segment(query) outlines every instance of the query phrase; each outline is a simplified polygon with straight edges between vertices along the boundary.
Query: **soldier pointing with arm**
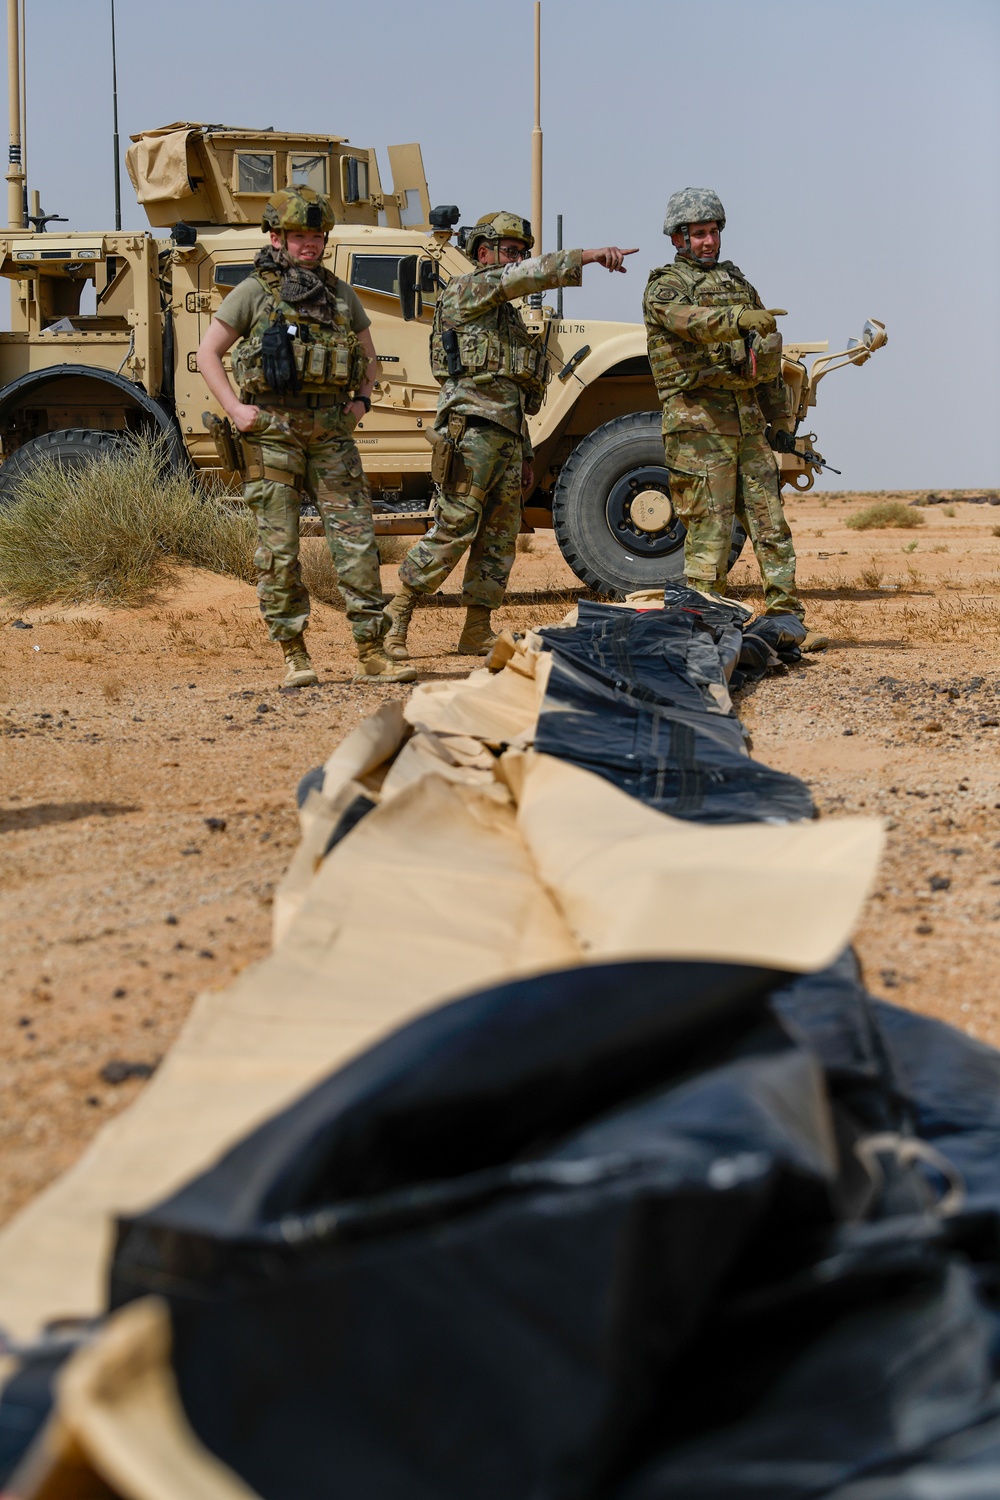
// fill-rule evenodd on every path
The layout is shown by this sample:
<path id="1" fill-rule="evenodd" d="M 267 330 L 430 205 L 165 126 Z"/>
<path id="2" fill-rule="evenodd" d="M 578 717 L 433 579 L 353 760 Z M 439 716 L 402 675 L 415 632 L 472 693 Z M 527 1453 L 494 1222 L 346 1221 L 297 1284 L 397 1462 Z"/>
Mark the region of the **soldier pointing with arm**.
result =
<path id="1" fill-rule="evenodd" d="M 316 500 L 361 662 L 355 681 L 413 681 L 417 673 L 386 658 L 381 644 L 389 623 L 384 612 L 370 494 L 352 433 L 369 407 L 377 362 L 367 316 L 354 290 L 321 266 L 327 237 L 335 221 L 330 201 L 307 186 L 276 192 L 265 209 L 262 227 L 271 241 L 255 258 L 254 272 L 228 295 L 198 349 L 198 364 L 208 386 L 246 442 L 248 461 L 244 498 L 258 521 L 258 597 L 272 639 L 282 645 L 286 667 L 285 686 L 307 686 L 318 682 L 303 641 L 311 607 L 299 565 L 299 517 L 303 491 Z M 237 341 L 231 366 L 241 390 L 235 393 L 220 360 Z"/>
<path id="2" fill-rule="evenodd" d="M 442 385 L 435 424 L 435 456 L 432 473 L 439 486 L 436 518 L 430 530 L 410 550 L 399 567 L 400 590 L 387 608 L 392 624 L 384 646 L 388 655 L 405 660 L 409 622 L 418 595 L 434 593 L 468 548 L 463 586 L 466 620 L 457 648 L 461 654 L 487 655 L 494 643 L 490 613 L 502 603 L 515 552 L 521 517 L 521 494 L 533 486 L 532 453 L 525 418 L 539 411 L 549 373 L 544 346 L 527 328 L 512 302 L 536 291 L 581 284 L 583 265 L 597 262 L 610 271 L 624 271 L 624 257 L 637 252 L 613 247 L 567 250 L 528 259 L 534 241 L 529 223 L 516 215 L 503 212 L 482 217 L 467 236 L 465 251 L 477 268 L 451 281 L 439 296 L 430 340 L 432 370 Z"/>
<path id="3" fill-rule="evenodd" d="M 726 223 L 724 208 L 713 190 L 687 188 L 670 197 L 663 229 L 678 251 L 674 263 L 651 272 L 644 299 L 649 358 L 663 409 L 663 437 L 673 503 L 685 526 L 685 574 L 688 585 L 702 592 L 724 594 L 734 515 L 748 532 L 764 582 L 765 613 L 805 615 L 795 587 L 796 555 L 780 497 L 777 466 L 770 442 L 787 429 L 788 412 L 776 320 L 783 310 L 765 310 L 757 292 L 733 263 L 719 260 L 721 235 Z M 808 651 L 826 647 L 826 637 L 810 631 L 801 646 Z"/>

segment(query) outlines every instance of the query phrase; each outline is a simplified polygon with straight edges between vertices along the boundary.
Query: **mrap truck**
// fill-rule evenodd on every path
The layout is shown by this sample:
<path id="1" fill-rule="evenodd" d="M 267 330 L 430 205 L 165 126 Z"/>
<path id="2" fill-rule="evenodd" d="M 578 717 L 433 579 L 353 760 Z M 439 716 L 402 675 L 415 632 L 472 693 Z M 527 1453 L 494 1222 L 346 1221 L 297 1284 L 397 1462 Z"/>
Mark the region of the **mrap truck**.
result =
<path id="1" fill-rule="evenodd" d="M 288 184 L 308 185 L 331 197 L 338 221 L 329 238 L 324 264 L 356 289 L 370 317 L 380 369 L 370 411 L 354 434 L 372 490 L 377 533 L 421 534 L 432 522 L 434 498 L 429 442 L 439 392 L 429 362 L 429 329 L 440 288 L 471 268 L 455 240 L 458 209 L 432 209 L 418 144 L 389 147 L 392 188 L 383 187 L 375 152 L 336 136 L 177 123 L 133 136 L 126 163 L 150 230 L 57 233 L 9 230 L 0 235 L 0 272 L 11 286 L 11 331 L 0 334 L 0 503 L 11 498 L 22 475 L 43 457 L 72 467 L 106 451 L 133 433 L 161 434 L 170 460 L 239 498 L 243 452 L 197 369 L 196 351 L 210 321 L 234 286 L 249 274 L 263 239 L 259 223 L 269 194 Z M 660 414 L 641 325 L 563 317 L 551 305 L 524 307 L 527 322 L 545 348 L 552 376 L 541 409 L 529 422 L 537 483 L 523 505 L 525 529 L 553 527 L 567 562 L 587 586 L 613 595 L 660 584 L 682 574 L 684 527 L 673 511 L 660 434 Z M 782 371 L 790 393 L 794 450 L 776 454 L 783 484 L 806 491 L 823 465 L 814 434 L 800 432 L 823 376 L 838 365 L 864 363 L 886 338 L 882 325 L 869 320 L 859 341 L 832 355 L 826 343 L 785 345 Z M 303 530 L 315 529 L 304 501 Z"/>

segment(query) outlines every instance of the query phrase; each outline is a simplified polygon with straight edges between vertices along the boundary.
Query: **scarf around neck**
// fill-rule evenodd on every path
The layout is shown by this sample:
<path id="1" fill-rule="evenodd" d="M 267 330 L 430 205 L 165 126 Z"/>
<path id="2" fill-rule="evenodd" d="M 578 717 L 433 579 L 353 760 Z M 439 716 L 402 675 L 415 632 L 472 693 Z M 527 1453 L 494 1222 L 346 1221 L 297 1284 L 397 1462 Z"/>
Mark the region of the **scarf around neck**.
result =
<path id="1" fill-rule="evenodd" d="M 293 263 L 285 251 L 268 246 L 258 252 L 254 261 L 255 270 L 275 272 L 281 276 L 280 293 L 281 300 L 294 307 L 304 320 L 327 324 L 334 323 L 334 298 L 335 278 L 321 267 L 316 272 Z"/>

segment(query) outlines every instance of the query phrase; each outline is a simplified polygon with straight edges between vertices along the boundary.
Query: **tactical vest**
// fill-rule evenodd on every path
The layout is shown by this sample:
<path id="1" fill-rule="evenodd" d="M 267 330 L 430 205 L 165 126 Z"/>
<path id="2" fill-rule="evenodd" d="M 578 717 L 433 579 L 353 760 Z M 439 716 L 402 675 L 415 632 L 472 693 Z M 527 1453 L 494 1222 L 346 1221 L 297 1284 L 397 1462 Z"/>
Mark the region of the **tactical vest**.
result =
<path id="1" fill-rule="evenodd" d="M 525 392 L 524 410 L 530 416 L 540 409 L 549 377 L 548 361 L 541 341 L 530 333 L 513 307 L 507 301 L 487 310 L 473 321 L 464 323 L 455 322 L 448 315 L 448 294 L 457 283 L 452 282 L 436 305 L 430 340 L 431 371 L 440 384 L 449 378 L 448 363 L 441 336 L 448 328 L 455 328 L 463 371 L 459 379 L 471 380 L 476 386 L 488 386 L 496 376 L 509 379 Z"/>
<path id="2" fill-rule="evenodd" d="M 763 338 L 758 335 L 710 344 L 698 343 L 670 333 L 659 325 L 647 327 L 648 354 L 660 401 L 681 392 L 702 386 L 732 390 L 748 389 L 775 380 L 781 373 L 781 335 L 776 332 Z M 648 286 L 669 271 L 673 281 L 684 281 L 688 302 L 705 307 L 760 306 L 759 296 L 732 261 L 704 268 L 680 257 L 672 265 L 651 271 Z"/>
<path id="3" fill-rule="evenodd" d="M 280 301 L 281 274 L 261 269 L 252 274 L 269 294 L 270 302 L 247 335 L 235 348 L 232 357 L 232 369 L 244 400 L 266 393 L 269 389 L 264 374 L 261 356 L 261 337 L 281 314 L 289 326 L 296 330 L 290 341 L 302 391 L 308 394 L 337 394 L 355 390 L 363 383 L 369 359 L 351 326 L 351 312 L 348 303 L 331 288 L 335 308 L 333 324 L 303 320 L 295 307 Z"/>

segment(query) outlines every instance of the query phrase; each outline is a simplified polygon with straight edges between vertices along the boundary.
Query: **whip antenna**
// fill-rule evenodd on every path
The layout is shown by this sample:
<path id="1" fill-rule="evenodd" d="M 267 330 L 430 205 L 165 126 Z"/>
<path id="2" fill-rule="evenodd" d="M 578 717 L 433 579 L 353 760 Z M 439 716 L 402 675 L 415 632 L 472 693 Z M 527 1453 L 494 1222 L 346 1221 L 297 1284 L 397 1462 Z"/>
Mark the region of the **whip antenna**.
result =
<path id="1" fill-rule="evenodd" d="M 113 135 L 114 171 L 115 229 L 120 232 L 122 226 L 121 219 L 121 193 L 117 78 L 115 16 L 115 0 L 111 0 L 111 44 L 113 99 Z"/>

